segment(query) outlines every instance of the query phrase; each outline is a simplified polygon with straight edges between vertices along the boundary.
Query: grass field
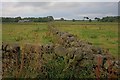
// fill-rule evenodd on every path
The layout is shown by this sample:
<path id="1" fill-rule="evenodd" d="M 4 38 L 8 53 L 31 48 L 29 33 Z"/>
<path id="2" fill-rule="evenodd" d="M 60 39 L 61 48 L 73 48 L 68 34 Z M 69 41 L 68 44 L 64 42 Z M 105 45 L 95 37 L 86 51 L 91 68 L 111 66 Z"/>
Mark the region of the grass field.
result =
<path id="1" fill-rule="evenodd" d="M 93 43 L 93 45 L 94 45 L 107 49 L 109 49 L 111 54 L 112 54 L 112 55 L 117 57 L 118 55 L 118 23 L 98 22 L 74 22 L 70 21 L 72 22 L 68 21 L 70 22 L 56 22 L 55 24 L 60 30 L 64 31 L 77 35 L 79 39 L 87 41 Z"/>
<path id="2" fill-rule="evenodd" d="M 6 23 L 2 25 L 2 35 L 3 39 L 2 40 L 6 42 L 15 42 L 30 43 L 34 43 L 45 44 L 49 42 L 49 39 L 46 37 L 47 27 L 46 23 L 13 23 L 9 24 L 11 23 L 8 24 Z"/>
<path id="3" fill-rule="evenodd" d="M 109 23 L 87 22 L 83 22 L 61 21 L 56 21 L 58 22 L 53 22 L 52 24 L 61 31 L 68 32 L 77 36 L 78 38 L 79 39 L 90 42 L 94 45 L 102 48 L 109 49 L 110 53 L 114 56 L 117 57 L 118 55 L 118 24 L 116 23 Z M 96 73 L 92 72 L 90 76 L 90 73 L 92 69 L 90 64 L 86 64 L 88 63 L 86 61 L 84 66 L 88 67 L 87 68 L 87 70 L 79 70 L 80 67 L 71 70 L 69 69 L 65 72 L 62 70 L 67 67 L 66 66 L 65 60 L 63 58 L 59 57 L 57 59 L 53 59 L 51 55 L 54 55 L 52 54 L 44 54 L 43 57 L 45 61 L 42 62 L 46 62 L 48 63 L 43 63 L 41 66 L 45 67 L 46 70 L 43 69 L 43 72 L 38 72 L 38 67 L 41 67 L 37 64 L 41 61 L 38 60 L 38 54 L 35 54 L 33 60 L 30 60 L 30 55 L 27 55 L 27 59 L 24 61 L 29 61 L 29 60 L 31 61 L 25 64 L 21 62 L 23 62 L 23 57 L 22 55 L 26 54 L 23 49 L 23 53 L 22 53 L 20 68 L 15 67 L 15 70 L 12 71 L 8 70 L 8 72 L 6 72 L 4 77 L 15 77 L 13 76 L 24 78 L 30 78 L 28 77 L 34 78 L 45 77 L 45 75 L 55 78 L 61 78 L 70 77 L 73 75 L 77 76 L 75 77 L 86 78 L 95 78 L 94 74 Z M 47 23 L 3 23 L 2 28 L 2 41 L 5 42 L 18 42 L 22 44 L 22 43 L 43 44 L 47 44 L 52 43 L 54 39 L 47 35 L 49 33 L 48 28 L 49 28 Z M 21 68 L 21 65 L 22 66 L 24 67 Z M 43 74 L 44 72 L 45 70 L 45 74 Z M 10 69 L 14 69 L 14 68 L 12 68 Z M 76 70 L 78 69 L 79 71 Z"/>
<path id="4" fill-rule="evenodd" d="M 103 48 L 109 49 L 112 55 L 117 56 L 118 54 L 118 24 L 116 23 L 107 23 L 99 22 L 82 22 L 62 21 L 64 22 L 56 21 L 58 22 L 54 22 L 53 24 L 62 31 L 66 31 L 73 34 L 77 35 L 79 39 L 91 42 L 92 43 L 97 46 L 99 46 Z M 43 44 L 50 43 L 51 40 L 49 36 L 46 36 L 47 31 L 48 33 L 47 23 L 3 23 L 2 28 L 2 40 L 6 42 L 17 42 L 32 43 L 36 43 Z"/>

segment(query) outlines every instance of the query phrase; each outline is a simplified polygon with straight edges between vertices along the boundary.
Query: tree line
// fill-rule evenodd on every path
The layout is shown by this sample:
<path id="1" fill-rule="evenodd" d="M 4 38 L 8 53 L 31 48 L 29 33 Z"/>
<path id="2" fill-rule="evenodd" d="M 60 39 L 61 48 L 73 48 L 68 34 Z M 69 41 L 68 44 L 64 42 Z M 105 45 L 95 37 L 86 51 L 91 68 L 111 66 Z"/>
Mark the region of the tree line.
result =
<path id="1" fill-rule="evenodd" d="M 104 17 L 98 21 L 105 22 L 116 22 L 120 21 L 120 16 L 106 16 L 108 17 Z"/>
<path id="2" fill-rule="evenodd" d="M 103 22 L 116 22 L 120 21 L 120 16 L 108 16 L 106 17 L 102 17 L 101 19 L 97 17 L 94 18 L 94 21 Z M 87 21 L 91 22 L 93 20 L 88 17 L 83 17 L 83 21 L 89 20 Z"/>
<path id="3" fill-rule="evenodd" d="M 54 17 L 53 19 L 53 16 L 48 16 L 46 17 L 27 17 L 23 18 L 19 17 L 13 17 L 15 18 L 11 17 L 0 17 L 2 18 L 2 22 L 19 22 L 21 20 L 29 20 L 31 22 L 47 22 L 54 21 Z M 120 21 L 120 16 L 108 16 L 106 17 L 100 18 L 96 17 L 93 19 L 95 20 L 93 20 L 88 17 L 83 17 L 83 20 L 81 21 L 89 21 L 90 22 L 94 21 L 103 22 L 116 22 Z M 59 20 L 55 20 L 56 21 L 68 21 L 63 18 L 60 18 Z M 80 21 L 82 20 L 78 20 L 72 19 L 73 22 L 78 21 Z"/>
<path id="4" fill-rule="evenodd" d="M 29 22 L 46 22 L 53 21 L 54 20 L 53 16 L 49 16 L 45 17 L 37 17 L 39 18 L 33 17 L 27 17 L 23 18 L 19 17 L 13 17 L 15 18 L 11 17 L 2 17 L 2 22 L 19 22 L 21 19 L 21 21 L 24 20 L 29 20 Z"/>

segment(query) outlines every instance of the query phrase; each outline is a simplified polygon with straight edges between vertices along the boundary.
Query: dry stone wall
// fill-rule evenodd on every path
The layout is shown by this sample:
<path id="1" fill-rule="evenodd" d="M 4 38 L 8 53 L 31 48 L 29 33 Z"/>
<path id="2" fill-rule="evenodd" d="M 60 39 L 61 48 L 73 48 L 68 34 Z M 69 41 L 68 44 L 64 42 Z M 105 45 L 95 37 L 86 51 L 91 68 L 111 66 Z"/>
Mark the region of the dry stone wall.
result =
<path id="1" fill-rule="evenodd" d="M 2 48 L 3 70 L 3 76 L 12 71 L 14 71 L 14 69 L 18 69 L 18 73 L 20 73 L 20 69 L 26 68 L 26 66 L 32 66 L 30 65 L 34 62 L 31 61 L 36 61 L 37 65 L 37 67 L 30 70 L 32 71 L 33 69 L 39 72 L 41 71 L 39 70 L 43 71 L 41 65 L 44 64 L 44 57 L 43 57 L 45 54 L 53 56 L 52 57 L 52 59 L 56 59 L 59 57 L 63 57 L 65 62 L 66 62 L 66 66 L 63 71 L 65 71 L 68 69 L 72 69 L 76 70 L 78 68 L 79 72 L 81 70 L 90 70 L 91 73 L 96 73 L 94 74 L 97 78 L 104 77 L 109 77 L 107 76 L 114 78 L 112 77 L 116 78 L 120 75 L 119 73 L 119 69 L 120 67 L 117 65 L 119 65 L 118 60 L 117 60 L 108 53 L 110 52 L 106 50 L 99 47 L 95 47 L 92 43 L 83 41 L 77 38 L 78 37 L 74 35 L 67 32 L 62 32 L 55 28 L 54 26 L 50 25 L 49 24 L 49 28 L 50 36 L 54 37 L 55 41 L 56 40 L 54 44 L 50 44 L 42 45 L 31 44 L 27 43 L 21 46 L 19 43 L 7 43 L 3 42 L 2 44 Z M 20 66 L 22 65 L 23 67 Z M 13 77 L 15 77 L 14 75 Z"/>
<path id="2" fill-rule="evenodd" d="M 119 69 L 120 67 L 117 65 L 119 65 L 118 60 L 114 59 L 114 57 L 112 57 L 109 53 L 109 51 L 95 46 L 91 44 L 93 43 L 83 41 L 78 39 L 76 36 L 67 32 L 62 32 L 55 28 L 54 26 L 50 25 L 48 26 L 50 26 L 50 30 L 52 34 L 52 36 L 55 36 L 57 41 L 58 40 L 61 42 L 55 43 L 60 45 L 58 46 L 62 46 L 63 49 L 61 51 L 64 51 L 63 55 L 64 54 L 66 54 L 67 60 L 66 59 L 67 65 L 67 66 L 64 70 L 71 68 L 75 68 L 79 66 L 79 68 L 84 68 L 84 70 L 87 66 L 87 65 L 91 66 L 91 70 L 98 73 L 94 74 L 98 77 L 108 77 L 108 73 L 109 75 L 109 77 L 118 77 L 119 73 Z M 100 73 L 102 74 L 97 74 Z M 65 51 L 64 49 L 65 48 Z"/>

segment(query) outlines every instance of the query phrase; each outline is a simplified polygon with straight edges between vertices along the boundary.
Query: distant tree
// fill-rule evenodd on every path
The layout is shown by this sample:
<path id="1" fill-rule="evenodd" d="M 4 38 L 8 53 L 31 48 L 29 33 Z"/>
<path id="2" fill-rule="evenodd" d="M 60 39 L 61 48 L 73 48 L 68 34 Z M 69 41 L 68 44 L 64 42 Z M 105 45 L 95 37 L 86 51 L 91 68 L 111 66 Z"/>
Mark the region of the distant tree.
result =
<path id="1" fill-rule="evenodd" d="M 59 19 L 62 21 L 64 21 L 64 18 Z"/>
<path id="2" fill-rule="evenodd" d="M 2 19 L 1 18 L 2 22 L 18 22 L 20 20 L 30 20 L 32 22 L 47 22 L 52 21 L 55 19 L 51 16 L 46 16 L 48 17 L 36 17 L 38 18 L 34 17 L 24 17 L 26 18 L 17 17 L 13 18 L 15 17 L 1 17 Z M 101 19 L 97 17 L 93 18 L 96 20 L 102 22 L 116 22 L 120 21 L 120 16 L 106 16 L 108 17 L 104 17 Z M 84 19 L 88 20 L 89 22 L 93 21 L 88 17 L 84 17 Z M 60 18 L 61 21 L 65 21 L 64 18 Z M 77 20 L 73 19 L 72 19 L 73 22 Z"/>
<path id="3" fill-rule="evenodd" d="M 19 20 L 23 19 L 19 16 L 20 17 L 17 17 L 15 18 Z"/>
<path id="4" fill-rule="evenodd" d="M 42 20 L 42 22 L 49 22 L 49 21 L 48 17 L 43 17 Z"/>
<path id="5" fill-rule="evenodd" d="M 54 21 L 54 20 L 53 16 L 48 16 L 46 17 L 50 20 L 48 21 Z"/>
<path id="6" fill-rule="evenodd" d="M 16 19 L 11 17 L 2 17 L 2 22 L 16 22 Z"/>
<path id="7" fill-rule="evenodd" d="M 118 22 L 120 18 L 120 16 L 106 16 L 108 17 L 104 17 L 99 21 L 104 22 Z"/>
<path id="8" fill-rule="evenodd" d="M 86 19 L 89 19 L 89 17 L 86 17 Z"/>
<path id="9" fill-rule="evenodd" d="M 75 22 L 75 19 L 72 19 L 73 22 Z"/>
<path id="10" fill-rule="evenodd" d="M 21 20 L 21 17 L 15 17 L 15 22 L 19 22 L 17 21 Z"/>
<path id="11" fill-rule="evenodd" d="M 93 19 L 97 20 L 99 18 L 96 17 Z"/>
<path id="12" fill-rule="evenodd" d="M 98 21 L 100 21 L 100 18 L 95 17 L 94 19 Z"/>
<path id="13" fill-rule="evenodd" d="M 84 21 L 86 18 L 88 21 L 89 17 L 84 17 Z"/>
<path id="14" fill-rule="evenodd" d="M 90 20 L 89 18 L 89 22 L 92 22 L 91 18 Z"/>

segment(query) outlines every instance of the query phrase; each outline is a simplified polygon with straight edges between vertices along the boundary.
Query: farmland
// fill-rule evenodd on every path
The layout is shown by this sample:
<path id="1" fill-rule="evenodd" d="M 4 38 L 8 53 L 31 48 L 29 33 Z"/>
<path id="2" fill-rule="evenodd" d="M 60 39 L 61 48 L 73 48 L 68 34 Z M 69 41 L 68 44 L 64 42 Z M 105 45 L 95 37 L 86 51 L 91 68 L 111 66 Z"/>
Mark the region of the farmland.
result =
<path id="1" fill-rule="evenodd" d="M 102 23 L 94 22 L 90 22 L 92 23 L 86 22 L 76 22 L 68 21 L 64 21 L 62 22 L 54 22 L 53 24 L 62 31 L 65 31 L 74 34 L 75 36 L 76 34 L 79 39 L 87 41 L 93 43 L 93 45 L 99 46 L 106 49 L 109 49 L 111 53 L 113 56 L 117 56 L 118 54 L 118 24 L 116 23 L 112 23 L 104 22 L 106 23 L 100 22 Z M 16 23 L 6 23 L 2 25 L 2 40 L 6 42 L 13 42 L 32 43 L 36 43 L 42 44 L 51 43 L 51 38 L 47 36 L 46 35 L 48 31 L 48 27 L 47 23 Z M 37 33 L 37 37 L 36 35 Z"/>
<path id="2" fill-rule="evenodd" d="M 2 28 L 2 41 L 8 43 L 3 44 L 2 48 L 4 57 L 3 58 L 3 67 L 4 73 L 3 77 L 7 77 L 26 78 L 73 78 L 71 77 L 80 78 L 95 78 L 98 76 L 103 77 L 103 78 L 108 76 L 111 75 L 116 77 L 117 72 L 116 71 L 117 70 L 116 65 L 111 67 L 113 68 L 115 67 L 115 70 L 113 69 L 116 75 L 109 73 L 109 67 L 110 63 L 109 64 L 107 62 L 113 62 L 108 59 L 104 63 L 104 59 L 108 57 L 106 50 L 113 56 L 117 59 L 118 53 L 118 25 L 117 23 L 89 22 L 81 22 L 75 21 L 77 22 L 67 21 L 54 21 L 56 22 L 46 23 L 3 23 Z M 98 55 L 103 56 L 99 59 L 98 57 L 98 63 L 97 61 L 98 66 L 102 64 L 103 64 L 100 72 L 101 74 L 94 72 L 98 69 L 93 67 L 96 66 L 96 58 Z M 22 49 L 19 45 L 13 44 L 16 43 L 25 44 L 27 45 L 22 46 Z M 113 57 L 109 57 L 112 61 Z M 100 60 L 103 60 L 103 63 L 100 62 Z M 17 46 L 17 50 L 15 47 L 13 46 Z M 116 60 L 114 64 L 117 64 Z M 107 67 L 106 64 L 108 64 L 109 65 Z M 101 48 L 96 48 L 99 47 Z"/>
<path id="3" fill-rule="evenodd" d="M 57 22 L 56 25 L 60 30 L 69 32 L 78 36 L 80 38 L 78 39 L 84 40 L 90 42 L 92 42 L 94 45 L 99 46 L 106 49 L 109 49 L 112 55 L 117 56 L 118 56 L 118 24 L 116 23 L 104 22 L 106 23 L 102 22 L 98 23 L 99 22 L 91 22 L 93 23 L 85 22 L 63 22 L 61 23 Z"/>
<path id="4" fill-rule="evenodd" d="M 25 42 L 30 43 L 36 43 L 36 42 L 41 44 L 45 44 L 45 43 L 49 42 L 49 39 L 46 39 L 47 25 L 46 23 L 16 23 L 6 24 L 7 23 L 3 24 L 2 31 L 3 41 L 8 42 L 18 42 L 27 43 Z"/>

